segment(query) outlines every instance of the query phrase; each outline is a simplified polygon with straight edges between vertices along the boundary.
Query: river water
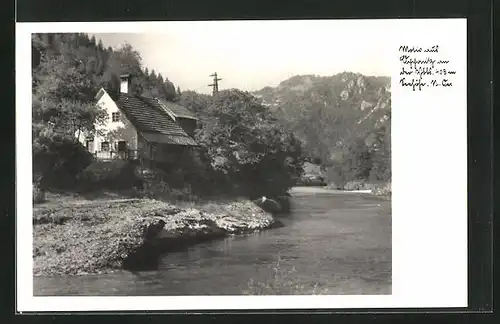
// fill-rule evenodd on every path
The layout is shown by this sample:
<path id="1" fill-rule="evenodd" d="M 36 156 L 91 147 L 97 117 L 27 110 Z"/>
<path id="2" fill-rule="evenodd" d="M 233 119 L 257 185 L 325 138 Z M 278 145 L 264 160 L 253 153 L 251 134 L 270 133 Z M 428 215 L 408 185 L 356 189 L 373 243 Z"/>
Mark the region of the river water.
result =
<path id="1" fill-rule="evenodd" d="M 135 273 L 122 271 L 104 275 L 40 278 L 34 279 L 34 295 L 150 295 L 230 295 L 249 294 L 295 294 L 299 293 L 346 294 L 391 294 L 392 273 L 391 224 L 391 202 L 364 193 L 345 193 L 323 190 L 293 188 L 291 214 L 280 219 L 285 226 L 255 234 L 231 237 L 200 244 L 163 256 L 158 270 Z M 257 283 L 267 283 L 267 290 L 257 290 Z M 276 277 L 274 268 L 278 268 Z"/>

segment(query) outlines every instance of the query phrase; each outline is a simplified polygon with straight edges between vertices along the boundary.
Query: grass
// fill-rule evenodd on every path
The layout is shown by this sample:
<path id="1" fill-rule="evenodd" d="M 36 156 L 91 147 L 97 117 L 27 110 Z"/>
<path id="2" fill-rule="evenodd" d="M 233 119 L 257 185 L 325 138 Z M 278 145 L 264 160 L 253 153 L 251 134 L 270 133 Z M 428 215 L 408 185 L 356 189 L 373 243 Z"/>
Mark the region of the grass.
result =
<path id="1" fill-rule="evenodd" d="M 38 203 L 42 203 L 46 201 L 46 195 L 44 190 L 40 189 L 38 185 L 37 184 L 33 184 L 32 192 L 33 196 L 33 203 L 38 204 Z"/>
<path id="2" fill-rule="evenodd" d="M 328 294 L 328 290 L 320 287 L 319 283 L 315 283 L 312 287 L 304 286 L 296 276 L 296 268 L 286 269 L 281 267 L 279 255 L 276 264 L 269 275 L 269 279 L 265 281 L 257 281 L 251 278 L 248 283 L 248 287 L 243 292 L 244 294 L 249 295 L 315 295 Z"/>

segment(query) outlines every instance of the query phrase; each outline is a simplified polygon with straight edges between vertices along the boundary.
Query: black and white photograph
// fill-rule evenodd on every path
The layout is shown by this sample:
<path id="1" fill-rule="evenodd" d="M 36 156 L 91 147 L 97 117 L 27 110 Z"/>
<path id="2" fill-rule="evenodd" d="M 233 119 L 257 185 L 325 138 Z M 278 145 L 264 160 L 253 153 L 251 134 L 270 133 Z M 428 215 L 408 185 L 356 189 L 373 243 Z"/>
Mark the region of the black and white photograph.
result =
<path id="1" fill-rule="evenodd" d="M 32 201 L 22 200 L 32 211 L 30 250 L 32 279 L 28 297 L 168 297 L 319 296 L 391 298 L 407 290 L 392 285 L 404 276 L 392 270 L 396 255 L 411 256 L 424 269 L 425 237 L 435 235 L 432 229 L 422 233 L 427 226 L 412 223 L 443 207 L 432 207 L 437 198 L 432 189 L 415 193 L 438 179 L 423 178 L 430 159 L 442 171 L 439 155 L 462 154 L 462 150 L 428 143 L 427 138 L 446 108 L 434 112 L 424 125 L 415 118 L 417 109 L 423 114 L 430 105 L 452 97 L 461 102 L 454 89 L 465 86 L 465 59 L 445 56 L 453 50 L 436 41 L 400 43 L 393 34 L 399 29 L 388 20 L 329 21 L 257 21 L 163 22 L 140 28 L 117 24 L 115 29 L 72 24 L 67 28 L 29 28 L 31 55 L 31 89 L 31 126 L 31 153 L 32 169 L 24 187 L 31 186 Z M 454 186 L 444 173 L 439 181 L 447 183 L 464 198 L 464 179 Z M 456 108 L 457 130 L 467 121 Z M 399 199 L 397 206 L 392 199 L 393 175 Z M 395 239 L 406 240 L 415 246 L 398 245 Z M 463 237 L 465 227 L 458 227 L 456 237 Z M 403 98 L 411 102 L 403 114 Z M 439 96 L 442 91 L 444 99 L 422 99 Z M 413 273 L 414 289 L 420 289 Z M 406 229 L 395 230 L 396 222 Z M 414 264 L 398 267 L 405 271 Z"/>

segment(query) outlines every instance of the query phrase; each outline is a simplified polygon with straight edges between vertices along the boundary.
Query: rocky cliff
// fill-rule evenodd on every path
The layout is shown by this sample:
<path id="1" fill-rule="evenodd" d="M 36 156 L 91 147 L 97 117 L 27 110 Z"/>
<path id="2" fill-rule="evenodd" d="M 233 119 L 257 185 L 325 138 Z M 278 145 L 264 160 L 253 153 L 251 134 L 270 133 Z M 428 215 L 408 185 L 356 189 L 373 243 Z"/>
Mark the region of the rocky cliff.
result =
<path id="1" fill-rule="evenodd" d="M 364 76 L 358 73 L 345 72 L 330 76 L 303 75 L 295 76 L 282 82 L 276 87 L 266 87 L 253 93 L 257 97 L 274 112 L 283 126 L 294 132 L 305 144 L 306 149 L 310 155 L 328 159 L 334 158 L 336 148 L 342 147 L 346 141 L 354 137 L 362 137 L 366 139 L 368 146 L 373 145 L 373 132 L 390 123 L 391 97 L 391 83 L 389 77 Z"/>

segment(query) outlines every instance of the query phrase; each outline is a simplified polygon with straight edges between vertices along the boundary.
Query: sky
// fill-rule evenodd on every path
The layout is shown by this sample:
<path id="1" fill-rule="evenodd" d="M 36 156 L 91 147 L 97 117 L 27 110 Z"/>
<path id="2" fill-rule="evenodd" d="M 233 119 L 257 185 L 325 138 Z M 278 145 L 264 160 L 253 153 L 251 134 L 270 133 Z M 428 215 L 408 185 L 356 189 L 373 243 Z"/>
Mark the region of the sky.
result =
<path id="1" fill-rule="evenodd" d="M 211 89 L 208 85 L 212 83 L 210 75 L 216 72 L 221 79 L 219 89 L 236 88 L 252 92 L 267 86 L 275 86 L 292 76 L 302 74 L 311 74 L 327 76 L 346 71 L 361 73 L 365 75 L 390 75 L 390 57 L 386 40 L 391 34 L 390 24 L 383 20 L 312 20 L 310 21 L 228 21 L 206 22 L 167 22 L 148 29 L 135 32 L 127 30 L 123 33 L 91 33 L 102 40 L 105 46 L 117 47 L 127 42 L 142 54 L 143 66 L 160 73 L 182 89 L 210 93 Z"/>

